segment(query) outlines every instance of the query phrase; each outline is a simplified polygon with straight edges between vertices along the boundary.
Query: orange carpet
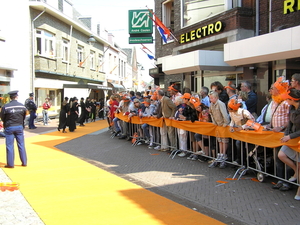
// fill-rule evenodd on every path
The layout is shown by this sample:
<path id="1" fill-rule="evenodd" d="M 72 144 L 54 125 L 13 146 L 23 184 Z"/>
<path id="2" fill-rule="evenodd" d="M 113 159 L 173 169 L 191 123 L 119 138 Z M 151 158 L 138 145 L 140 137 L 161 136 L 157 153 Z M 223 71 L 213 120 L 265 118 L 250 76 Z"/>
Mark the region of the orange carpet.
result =
<path id="1" fill-rule="evenodd" d="M 88 124 L 84 127 L 78 127 L 75 132 L 63 134 L 57 131 L 32 137 L 26 138 L 26 146 L 28 158 L 28 168 L 21 167 L 17 151 L 16 152 L 15 169 L 3 169 L 13 182 L 20 182 L 20 190 L 30 204 L 46 225 L 67 225 L 86 224 L 90 225 L 95 224 L 99 225 L 142 224 L 152 225 L 157 224 L 180 224 L 207 225 L 209 224 L 218 225 L 223 223 L 174 202 L 151 192 L 88 163 L 78 158 L 63 152 L 53 146 L 60 144 L 107 127 L 107 121 L 96 121 L 98 122 Z M 0 158 L 5 160 L 5 145 L 0 145 Z M 6 162 L 1 162 L 2 167 Z"/>

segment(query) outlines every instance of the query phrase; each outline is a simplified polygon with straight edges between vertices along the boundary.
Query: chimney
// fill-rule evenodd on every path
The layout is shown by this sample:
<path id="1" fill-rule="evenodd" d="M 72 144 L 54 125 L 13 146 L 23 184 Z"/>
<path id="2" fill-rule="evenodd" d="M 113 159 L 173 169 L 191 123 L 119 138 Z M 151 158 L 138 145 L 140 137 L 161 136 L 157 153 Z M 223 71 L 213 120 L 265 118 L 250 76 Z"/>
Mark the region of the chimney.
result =
<path id="1" fill-rule="evenodd" d="M 100 24 L 97 24 L 97 34 L 99 37 L 101 32 L 100 31 Z"/>
<path id="2" fill-rule="evenodd" d="M 92 17 L 88 16 L 87 17 L 81 16 L 77 18 L 86 26 L 91 30 L 91 21 Z"/>

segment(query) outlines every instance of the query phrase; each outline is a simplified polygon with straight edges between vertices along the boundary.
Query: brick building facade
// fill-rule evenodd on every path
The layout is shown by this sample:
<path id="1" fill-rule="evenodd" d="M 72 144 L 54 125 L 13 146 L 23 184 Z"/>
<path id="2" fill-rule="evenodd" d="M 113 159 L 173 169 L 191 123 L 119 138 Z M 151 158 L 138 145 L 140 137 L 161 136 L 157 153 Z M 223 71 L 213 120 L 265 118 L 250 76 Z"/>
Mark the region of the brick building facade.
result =
<path id="1" fill-rule="evenodd" d="M 158 31 L 155 36 L 155 46 L 157 61 L 160 73 L 151 74 L 155 79 L 155 83 L 165 88 L 175 82 L 180 84 L 181 88 L 188 87 L 194 92 L 198 92 L 203 85 L 209 87 L 213 81 L 220 81 L 225 87 L 230 80 L 237 85 L 246 80 L 250 82 L 254 91 L 259 95 L 258 113 L 265 103 L 265 96 L 271 83 L 275 81 L 279 75 L 284 75 L 288 80 L 293 73 L 300 71 L 298 60 L 300 56 L 298 46 L 294 46 L 295 49 L 281 49 L 281 31 L 287 32 L 285 41 L 286 45 L 292 41 L 295 45 L 295 40 L 291 40 L 289 29 L 297 29 L 293 32 L 298 32 L 300 12 L 296 6 L 290 6 L 290 0 L 282 1 L 277 0 L 267 1 L 246 0 L 242 1 L 226 0 L 213 0 L 202 3 L 186 0 L 179 1 L 173 0 L 155 0 L 155 13 L 164 22 L 166 26 L 172 28 L 172 32 L 178 41 L 171 40 L 164 44 Z M 212 4 L 218 2 L 220 10 L 215 12 L 213 7 L 207 11 Z M 197 21 L 197 16 L 204 12 L 209 15 Z M 273 35 L 272 41 L 264 38 L 270 34 Z M 287 5 L 290 13 L 284 14 Z M 264 39 L 256 41 L 260 37 Z M 197 7 L 192 8 L 195 3 Z"/>

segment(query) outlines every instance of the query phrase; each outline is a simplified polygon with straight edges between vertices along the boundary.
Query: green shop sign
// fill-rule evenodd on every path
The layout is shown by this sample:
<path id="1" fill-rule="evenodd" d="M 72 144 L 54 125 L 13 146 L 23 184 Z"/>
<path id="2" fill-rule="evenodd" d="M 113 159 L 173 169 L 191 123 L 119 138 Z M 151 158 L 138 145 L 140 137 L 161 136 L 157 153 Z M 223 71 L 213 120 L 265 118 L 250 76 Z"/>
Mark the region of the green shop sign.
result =
<path id="1" fill-rule="evenodd" d="M 152 16 L 148 10 L 146 9 L 142 10 L 129 10 L 129 34 L 152 34 L 153 32 L 153 23 L 151 19 L 149 18 L 152 17 Z"/>

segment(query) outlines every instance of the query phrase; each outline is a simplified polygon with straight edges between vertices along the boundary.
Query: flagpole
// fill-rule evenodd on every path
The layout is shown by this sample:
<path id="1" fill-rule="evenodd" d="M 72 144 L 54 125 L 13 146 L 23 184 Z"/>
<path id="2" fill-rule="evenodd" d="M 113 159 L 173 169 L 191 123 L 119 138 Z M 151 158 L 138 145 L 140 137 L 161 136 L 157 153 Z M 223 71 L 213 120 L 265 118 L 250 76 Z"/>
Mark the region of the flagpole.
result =
<path id="1" fill-rule="evenodd" d="M 176 38 L 172 32 L 171 33 L 170 29 L 165 26 L 155 14 L 154 12 L 147 7 L 147 4 L 146 7 L 151 14 L 155 17 L 155 21 L 152 19 L 149 15 L 149 17 L 154 23 L 160 27 L 162 26 L 162 29 L 165 29 L 163 28 L 167 29 L 167 30 L 172 37 L 178 42 L 177 38 Z M 161 24 L 159 26 L 158 22 Z M 158 20 L 157 22 L 156 20 Z"/>

